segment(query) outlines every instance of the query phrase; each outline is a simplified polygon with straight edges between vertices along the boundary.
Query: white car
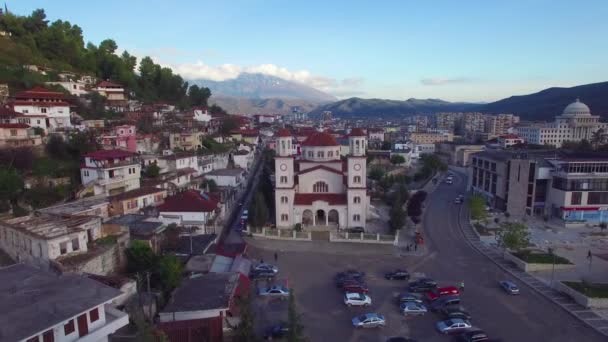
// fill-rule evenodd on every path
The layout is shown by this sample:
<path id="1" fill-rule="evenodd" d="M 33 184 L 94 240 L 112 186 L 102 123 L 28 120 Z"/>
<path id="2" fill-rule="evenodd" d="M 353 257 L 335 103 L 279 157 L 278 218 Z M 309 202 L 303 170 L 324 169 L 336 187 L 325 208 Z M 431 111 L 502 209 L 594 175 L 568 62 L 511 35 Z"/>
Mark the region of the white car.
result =
<path id="1" fill-rule="evenodd" d="M 254 272 L 271 272 L 275 274 L 279 271 L 277 267 L 273 265 L 264 263 L 257 264 L 253 269 Z"/>
<path id="2" fill-rule="evenodd" d="M 344 296 L 344 301 L 345 305 L 349 306 L 370 306 L 372 302 L 371 298 L 367 295 L 360 293 L 355 293 L 347 292 Z"/>
<path id="3" fill-rule="evenodd" d="M 423 315 L 427 313 L 427 309 L 423 304 L 416 302 L 411 301 L 413 302 L 405 302 L 400 305 L 400 311 L 405 315 Z"/>

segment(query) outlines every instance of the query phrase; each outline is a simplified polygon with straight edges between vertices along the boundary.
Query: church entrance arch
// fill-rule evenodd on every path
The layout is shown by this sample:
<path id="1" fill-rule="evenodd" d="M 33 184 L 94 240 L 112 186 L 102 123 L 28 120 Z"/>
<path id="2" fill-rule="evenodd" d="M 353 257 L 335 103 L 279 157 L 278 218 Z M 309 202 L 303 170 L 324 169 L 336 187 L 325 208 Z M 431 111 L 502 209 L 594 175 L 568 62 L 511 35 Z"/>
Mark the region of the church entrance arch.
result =
<path id="1" fill-rule="evenodd" d="M 304 226 L 308 226 L 313 225 L 313 212 L 310 210 L 304 210 L 302 218 L 302 223 Z"/>
<path id="2" fill-rule="evenodd" d="M 326 214 L 324 210 L 319 209 L 316 213 L 315 224 L 315 225 L 319 226 L 328 224 L 327 223 L 326 220 Z"/>
<path id="3" fill-rule="evenodd" d="M 333 224 L 339 226 L 339 214 L 337 210 L 333 209 L 329 211 L 328 216 L 328 220 L 329 224 Z"/>

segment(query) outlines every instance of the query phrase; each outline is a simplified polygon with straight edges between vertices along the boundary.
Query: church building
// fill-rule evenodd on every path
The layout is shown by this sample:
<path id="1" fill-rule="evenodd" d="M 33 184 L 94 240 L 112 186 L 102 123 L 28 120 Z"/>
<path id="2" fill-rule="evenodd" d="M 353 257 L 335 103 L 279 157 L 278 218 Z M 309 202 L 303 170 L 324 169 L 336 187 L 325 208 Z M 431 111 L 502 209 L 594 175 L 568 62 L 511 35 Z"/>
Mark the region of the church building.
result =
<path id="1" fill-rule="evenodd" d="M 349 154 L 343 159 L 340 155 L 340 146 L 332 135 L 325 132 L 314 132 L 302 143 L 301 154 L 297 156 L 293 154 L 293 138 L 291 132 L 285 129 L 278 130 L 275 163 L 275 183 L 276 227 L 281 228 L 292 228 L 297 224 L 301 224 L 303 228 L 314 227 L 340 228 L 365 227 L 369 198 L 367 194 L 366 179 L 367 175 L 366 164 L 366 135 L 360 128 L 354 128 L 349 136 Z"/>

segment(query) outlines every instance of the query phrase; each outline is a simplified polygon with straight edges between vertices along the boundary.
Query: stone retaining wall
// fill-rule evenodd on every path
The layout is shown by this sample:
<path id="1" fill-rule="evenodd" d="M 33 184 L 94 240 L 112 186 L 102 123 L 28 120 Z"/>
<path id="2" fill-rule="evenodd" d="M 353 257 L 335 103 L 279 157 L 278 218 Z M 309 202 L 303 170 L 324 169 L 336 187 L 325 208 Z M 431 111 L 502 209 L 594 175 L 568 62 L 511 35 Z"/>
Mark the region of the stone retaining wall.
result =
<path id="1" fill-rule="evenodd" d="M 553 264 L 528 263 L 527 263 L 510 253 L 504 253 L 505 259 L 506 259 L 512 262 L 521 270 L 526 272 L 545 271 L 553 269 Z M 555 270 L 568 269 L 574 268 L 577 266 L 574 264 L 555 264 Z"/>
<path id="2" fill-rule="evenodd" d="M 566 285 L 561 282 L 557 282 L 553 285 L 555 289 L 566 294 L 579 304 L 587 308 L 604 309 L 608 309 L 608 298 L 594 298 L 588 297 L 572 288 Z"/>

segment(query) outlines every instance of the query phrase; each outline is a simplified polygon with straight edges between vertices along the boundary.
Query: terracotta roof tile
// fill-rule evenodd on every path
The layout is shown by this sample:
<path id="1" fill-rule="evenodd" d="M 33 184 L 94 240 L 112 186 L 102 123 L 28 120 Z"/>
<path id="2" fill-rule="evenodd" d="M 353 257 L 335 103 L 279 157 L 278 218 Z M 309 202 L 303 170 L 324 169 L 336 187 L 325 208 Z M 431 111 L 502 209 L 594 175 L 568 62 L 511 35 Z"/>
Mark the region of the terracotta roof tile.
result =
<path id="1" fill-rule="evenodd" d="M 311 205 L 315 201 L 322 201 L 326 202 L 330 205 L 347 205 L 347 198 L 346 194 L 317 193 L 307 194 L 297 193 L 299 194 L 295 194 L 295 201 L 294 201 L 296 205 Z"/>
<path id="2" fill-rule="evenodd" d="M 166 198 L 164 203 L 158 207 L 159 212 L 212 212 L 218 208 L 218 202 L 206 194 L 201 195 L 201 192 L 194 190 L 186 190 L 188 191 L 181 192 L 173 196 Z"/>
<path id="3" fill-rule="evenodd" d="M 304 141 L 302 145 L 305 146 L 337 146 L 340 144 L 338 144 L 333 136 L 327 133 L 323 132 L 318 132 L 311 135 Z"/>
<path id="4" fill-rule="evenodd" d="M 108 159 L 128 157 L 132 157 L 136 155 L 136 153 L 126 151 L 122 150 L 100 150 L 98 151 L 92 152 L 84 155 L 84 157 L 88 157 L 94 159 Z"/>
<path id="5" fill-rule="evenodd" d="M 366 135 L 364 131 L 360 128 L 353 128 L 349 136 L 358 137 L 365 137 Z"/>

